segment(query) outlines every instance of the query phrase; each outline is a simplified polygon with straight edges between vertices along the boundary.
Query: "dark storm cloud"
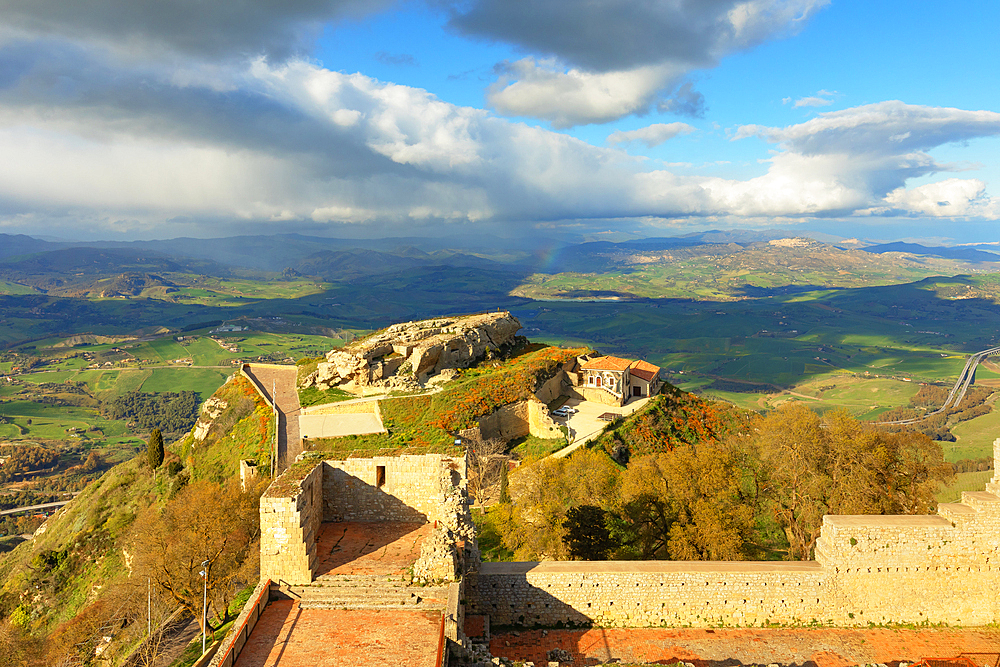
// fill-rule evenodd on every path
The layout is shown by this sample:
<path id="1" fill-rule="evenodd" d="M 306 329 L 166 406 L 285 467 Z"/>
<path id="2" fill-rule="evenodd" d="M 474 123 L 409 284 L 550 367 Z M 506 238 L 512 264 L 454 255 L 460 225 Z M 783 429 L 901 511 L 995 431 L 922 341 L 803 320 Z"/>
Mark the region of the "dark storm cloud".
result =
<path id="1" fill-rule="evenodd" d="M 465 36 L 514 44 L 528 54 L 520 60 L 505 64 L 487 93 L 488 102 L 501 114 L 546 119 L 558 128 L 613 121 L 623 117 L 648 113 L 651 108 L 691 117 L 702 117 L 706 101 L 684 81 L 692 71 L 714 67 L 726 56 L 798 31 L 812 15 L 830 0 L 618 0 L 548 0 L 544 3 L 533 0 L 436 0 L 451 9 L 450 27 Z"/>
<path id="2" fill-rule="evenodd" d="M 345 15 L 366 13 L 383 8 L 390 3 L 385 0 L 142 0 L 0 0 L 0 13 L 4 25 L 33 34 L 66 36 L 71 38 L 111 43 L 133 52 L 170 50 L 203 57 L 222 57 L 265 54 L 273 58 L 282 59 L 307 46 L 323 22 Z"/>
<path id="3" fill-rule="evenodd" d="M 826 4 L 826 0 L 786 0 L 771 2 L 742 2 L 738 0 L 654 0 L 646 3 L 623 0 L 545 0 L 479 0 L 454 6 L 450 25 L 461 34 L 515 44 L 533 53 L 558 57 L 566 63 L 597 72 L 619 70 L 670 62 L 690 68 L 710 66 L 725 52 L 753 46 L 767 39 Z"/>
<path id="4" fill-rule="evenodd" d="M 206 143 L 309 160 L 318 177 L 398 172 L 406 168 L 372 152 L 355 133 L 306 113 L 300 108 L 258 89 L 237 86 L 177 85 L 156 69 L 120 69 L 77 46 L 48 41 L 10 43 L 0 48 L 0 111 L 43 118 L 94 138 L 139 137 L 147 139 Z"/>

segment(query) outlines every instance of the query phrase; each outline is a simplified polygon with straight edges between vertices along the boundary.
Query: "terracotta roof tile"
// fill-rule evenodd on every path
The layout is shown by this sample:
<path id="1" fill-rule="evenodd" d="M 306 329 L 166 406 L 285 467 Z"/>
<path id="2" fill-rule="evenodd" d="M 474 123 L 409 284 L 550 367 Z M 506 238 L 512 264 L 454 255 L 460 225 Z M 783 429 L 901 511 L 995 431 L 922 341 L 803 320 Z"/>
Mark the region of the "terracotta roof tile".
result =
<path id="1" fill-rule="evenodd" d="M 606 356 L 593 359 L 582 365 L 581 369 L 590 370 L 600 370 L 623 371 L 629 368 L 634 362 L 631 360 L 610 356 Z"/>
<path id="2" fill-rule="evenodd" d="M 654 365 L 642 360 L 634 361 L 630 368 L 630 374 L 641 378 L 647 381 L 651 381 L 659 375 L 660 367 Z"/>

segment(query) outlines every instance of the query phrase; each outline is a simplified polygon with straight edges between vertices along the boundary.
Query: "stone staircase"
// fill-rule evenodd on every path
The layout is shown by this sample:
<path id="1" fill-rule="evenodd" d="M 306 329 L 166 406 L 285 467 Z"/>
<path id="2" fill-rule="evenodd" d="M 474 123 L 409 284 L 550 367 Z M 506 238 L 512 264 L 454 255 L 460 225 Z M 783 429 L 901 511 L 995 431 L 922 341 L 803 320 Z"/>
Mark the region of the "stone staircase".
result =
<path id="1" fill-rule="evenodd" d="M 376 575 L 324 575 L 307 585 L 283 584 L 272 584 L 272 598 L 287 598 L 299 601 L 299 607 L 303 609 L 387 609 L 442 610 L 447 606 L 448 587 L 425 586 L 411 585 L 402 579 Z"/>
<path id="2" fill-rule="evenodd" d="M 1000 496 L 987 491 L 988 492 L 962 492 L 962 503 L 943 503 L 938 505 L 938 514 L 951 522 L 958 527 L 963 527 L 977 521 L 990 521 L 995 522 L 1000 519 Z"/>

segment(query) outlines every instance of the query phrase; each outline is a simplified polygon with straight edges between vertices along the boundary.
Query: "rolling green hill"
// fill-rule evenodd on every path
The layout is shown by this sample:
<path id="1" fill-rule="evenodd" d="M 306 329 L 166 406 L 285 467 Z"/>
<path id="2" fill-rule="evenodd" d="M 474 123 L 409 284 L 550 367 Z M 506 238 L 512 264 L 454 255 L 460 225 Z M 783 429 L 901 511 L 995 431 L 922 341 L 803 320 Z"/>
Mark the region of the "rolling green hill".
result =
<path id="1" fill-rule="evenodd" d="M 764 297 L 833 288 L 855 288 L 906 283 L 937 275 L 997 271 L 996 261 L 978 262 L 896 252 L 875 254 L 858 249 L 843 248 L 806 239 L 781 239 L 744 245 L 734 243 L 645 248 L 634 244 L 606 244 L 574 258 L 573 266 L 586 265 L 588 269 L 555 273 L 534 273 L 512 293 L 534 299 L 615 298 L 687 298 L 724 301 Z M 979 252 L 982 256 L 995 257 L 989 253 Z"/>

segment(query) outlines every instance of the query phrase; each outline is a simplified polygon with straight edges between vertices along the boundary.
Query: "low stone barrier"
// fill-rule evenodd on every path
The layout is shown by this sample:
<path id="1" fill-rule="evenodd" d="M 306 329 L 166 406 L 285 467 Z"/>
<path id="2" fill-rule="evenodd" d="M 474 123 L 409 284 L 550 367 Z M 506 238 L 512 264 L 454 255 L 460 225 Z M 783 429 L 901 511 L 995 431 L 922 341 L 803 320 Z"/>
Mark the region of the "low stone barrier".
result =
<path id="1" fill-rule="evenodd" d="M 244 607 L 231 630 L 222 641 L 208 667 L 232 667 L 235 663 L 247 641 L 269 600 L 271 583 L 269 579 L 258 584 L 247 603 Z"/>
<path id="2" fill-rule="evenodd" d="M 489 615 L 491 626 L 518 626 L 567 627 L 595 625 L 605 627 L 685 626 L 791 624 L 826 622 L 829 604 L 824 569 L 816 562 L 706 562 L 649 561 L 565 562 L 533 563 L 483 563 L 478 573 L 468 575 L 467 594 L 471 601 L 469 613 Z"/>
<path id="3" fill-rule="evenodd" d="M 595 562 L 486 563 L 468 578 L 469 613 L 489 615 L 492 626 L 596 626 L 613 627 L 684 626 L 706 627 L 717 626 L 918 624 L 991 625 L 1000 620 L 1000 496 L 987 492 L 964 492 L 961 503 L 941 504 L 937 516 L 825 516 L 814 562 L 617 561 Z"/>

